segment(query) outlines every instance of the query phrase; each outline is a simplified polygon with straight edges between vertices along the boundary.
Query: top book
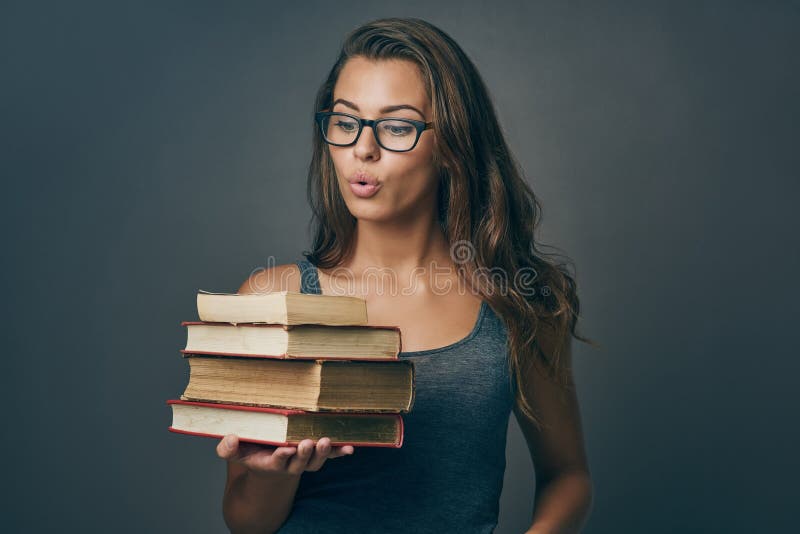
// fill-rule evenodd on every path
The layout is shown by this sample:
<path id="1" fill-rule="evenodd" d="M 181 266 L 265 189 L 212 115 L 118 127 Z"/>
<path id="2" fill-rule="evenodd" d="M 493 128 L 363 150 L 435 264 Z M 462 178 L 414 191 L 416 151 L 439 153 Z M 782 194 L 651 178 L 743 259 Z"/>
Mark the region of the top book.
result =
<path id="1" fill-rule="evenodd" d="M 206 322 L 249 323 L 260 323 L 290 325 L 313 324 L 335 326 L 364 326 L 368 323 L 366 300 L 357 297 L 311 294 L 288 291 L 258 294 L 245 294 L 215 293 L 199 290 L 197 297 L 197 309 L 200 320 Z"/>

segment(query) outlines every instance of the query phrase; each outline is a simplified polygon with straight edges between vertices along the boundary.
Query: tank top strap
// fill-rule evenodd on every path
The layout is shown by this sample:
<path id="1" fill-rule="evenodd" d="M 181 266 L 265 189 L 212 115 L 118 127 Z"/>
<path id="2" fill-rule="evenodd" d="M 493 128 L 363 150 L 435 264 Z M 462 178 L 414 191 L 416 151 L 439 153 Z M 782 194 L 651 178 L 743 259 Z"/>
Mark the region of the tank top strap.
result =
<path id="1" fill-rule="evenodd" d="M 317 267 L 312 263 L 304 258 L 303 260 L 297 261 L 296 264 L 300 270 L 301 278 L 301 293 L 318 295 L 322 294 L 319 279 Z"/>

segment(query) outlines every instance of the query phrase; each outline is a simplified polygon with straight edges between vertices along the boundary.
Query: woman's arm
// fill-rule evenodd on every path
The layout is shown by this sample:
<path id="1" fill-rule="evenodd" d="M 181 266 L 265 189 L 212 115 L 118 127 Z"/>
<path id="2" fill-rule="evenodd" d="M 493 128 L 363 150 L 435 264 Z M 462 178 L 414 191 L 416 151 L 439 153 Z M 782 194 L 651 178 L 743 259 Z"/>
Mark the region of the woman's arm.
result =
<path id="1" fill-rule="evenodd" d="M 232 533 L 244 533 L 248 532 L 271 533 L 278 530 L 290 513 L 301 475 L 290 473 L 257 473 L 240 464 L 229 461 L 227 465 L 227 479 L 223 500 L 223 515 L 226 524 Z M 291 455 L 290 449 L 281 447 L 272 454 L 276 463 L 285 466 Z M 218 447 L 225 447 L 224 441 Z"/>
<path id="2" fill-rule="evenodd" d="M 546 378 L 538 360 L 523 377 L 524 388 L 528 393 L 528 398 L 544 427 L 539 428 L 520 410 L 518 398 L 514 408 L 514 412 L 528 445 L 536 473 L 536 495 L 531 525 L 526 534 L 571 534 L 580 532 L 589 515 L 593 500 L 593 488 L 584 446 L 579 409 L 571 367 L 571 337 L 567 337 L 562 355 L 564 363 L 569 371 L 569 387 L 566 391 Z M 543 326 L 539 343 L 543 350 L 553 350 L 555 345 L 551 336 L 548 340 L 548 330 Z"/>
<path id="3" fill-rule="evenodd" d="M 323 436 L 316 444 L 310 439 L 303 440 L 295 447 L 272 447 L 240 442 L 236 436 L 228 435 L 217 446 L 217 454 L 228 462 L 227 480 L 223 500 L 223 516 L 228 527 L 234 533 L 257 533 L 262 534 L 276 532 L 286 520 L 291 512 L 301 477 L 304 471 L 318 471 L 328 458 L 335 458 L 353 453 L 353 446 L 331 447 L 329 438 Z"/>

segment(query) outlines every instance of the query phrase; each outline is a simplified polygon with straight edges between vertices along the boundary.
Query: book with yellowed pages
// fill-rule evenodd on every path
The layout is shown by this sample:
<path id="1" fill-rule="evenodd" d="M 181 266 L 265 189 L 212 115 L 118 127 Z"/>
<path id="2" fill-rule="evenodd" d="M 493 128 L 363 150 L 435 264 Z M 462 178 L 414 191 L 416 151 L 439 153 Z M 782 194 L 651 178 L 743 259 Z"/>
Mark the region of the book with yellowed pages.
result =
<path id="1" fill-rule="evenodd" d="M 218 438 L 234 433 L 243 441 L 280 446 L 293 446 L 305 439 L 319 440 L 323 437 L 330 438 L 332 446 L 389 447 L 400 448 L 403 441 L 403 420 L 399 414 L 312 413 L 296 410 L 191 402 L 179 400 L 170 400 L 166 403 L 172 407 L 172 424 L 169 428 L 171 432 Z"/>
<path id="2" fill-rule="evenodd" d="M 312 324 L 338 326 L 362 326 L 368 323 L 366 301 L 362 298 L 347 296 L 310 294 L 288 291 L 248 294 L 214 293 L 201 290 L 197 293 L 197 309 L 201 321 L 208 322 L 251 323 L 264 323 L 289 325 Z"/>
<path id="3" fill-rule="evenodd" d="M 280 360 L 264 358 L 217 356 L 186 354 L 190 368 L 190 379 L 180 400 L 295 409 L 317 412 L 327 411 L 400 413 L 410 411 L 414 400 L 414 365 L 409 359 L 383 362 L 365 361 L 303 360 Z"/>
<path id="4" fill-rule="evenodd" d="M 307 324 L 295 325 L 241 323 L 237 324 L 185 321 L 180 323 L 187 328 L 187 343 L 182 352 L 265 357 L 288 359 L 338 359 L 361 360 L 397 360 L 401 347 L 401 330 L 395 326 L 336 326 Z"/>
<path id="5" fill-rule="evenodd" d="M 187 331 L 187 345 L 181 350 L 190 368 L 190 379 L 180 399 L 168 401 L 173 413 L 171 432 L 219 438 L 234 433 L 243 441 L 276 445 L 294 445 L 305 439 L 330 438 L 334 446 L 401 447 L 403 440 L 403 414 L 412 410 L 415 394 L 415 374 L 413 361 L 400 359 L 401 345 L 400 329 L 395 326 L 368 325 L 366 300 L 357 297 L 307 294 L 289 291 L 255 294 L 213 293 L 201 290 L 197 294 L 198 321 L 184 321 Z"/>

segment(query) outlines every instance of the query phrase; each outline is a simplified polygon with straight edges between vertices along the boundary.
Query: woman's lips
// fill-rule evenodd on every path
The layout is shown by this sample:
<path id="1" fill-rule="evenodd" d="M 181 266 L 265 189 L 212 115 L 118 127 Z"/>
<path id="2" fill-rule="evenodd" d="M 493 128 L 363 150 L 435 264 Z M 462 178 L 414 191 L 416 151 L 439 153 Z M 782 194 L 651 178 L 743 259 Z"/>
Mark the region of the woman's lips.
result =
<path id="1" fill-rule="evenodd" d="M 363 183 L 357 182 L 350 182 L 349 186 L 354 194 L 360 198 L 369 198 L 376 194 L 380 187 L 380 183 L 374 184 Z"/>

